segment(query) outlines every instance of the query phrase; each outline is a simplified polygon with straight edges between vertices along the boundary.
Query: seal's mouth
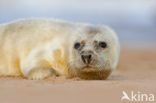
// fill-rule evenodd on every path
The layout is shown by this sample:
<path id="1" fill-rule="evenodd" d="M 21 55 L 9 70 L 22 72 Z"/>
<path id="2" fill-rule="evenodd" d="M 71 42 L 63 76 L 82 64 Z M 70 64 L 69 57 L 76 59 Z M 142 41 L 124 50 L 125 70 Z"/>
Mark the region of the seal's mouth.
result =
<path id="1" fill-rule="evenodd" d="M 97 72 L 99 70 L 95 68 L 91 67 L 93 66 L 86 65 L 88 66 L 84 66 L 81 71 L 84 72 Z"/>

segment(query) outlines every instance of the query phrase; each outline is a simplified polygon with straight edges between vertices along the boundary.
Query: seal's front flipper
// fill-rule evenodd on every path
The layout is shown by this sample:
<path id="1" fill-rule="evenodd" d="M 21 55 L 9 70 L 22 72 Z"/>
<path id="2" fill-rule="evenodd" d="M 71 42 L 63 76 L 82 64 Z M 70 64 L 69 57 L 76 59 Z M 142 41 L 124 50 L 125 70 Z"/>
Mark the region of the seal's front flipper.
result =
<path id="1" fill-rule="evenodd" d="M 28 73 L 27 78 L 33 80 L 41 80 L 52 76 L 56 74 L 53 73 L 53 70 L 49 68 L 36 68 L 34 69 L 33 69 Z"/>

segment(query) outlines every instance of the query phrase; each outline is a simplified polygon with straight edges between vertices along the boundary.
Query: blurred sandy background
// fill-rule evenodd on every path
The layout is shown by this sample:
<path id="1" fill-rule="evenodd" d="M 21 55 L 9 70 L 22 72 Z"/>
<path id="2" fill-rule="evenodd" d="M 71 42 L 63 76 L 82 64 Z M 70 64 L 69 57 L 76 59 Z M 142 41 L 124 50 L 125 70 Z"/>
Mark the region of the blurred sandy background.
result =
<path id="1" fill-rule="evenodd" d="M 63 77 L 55 78 L 50 78 L 44 81 L 35 81 L 27 80 L 20 78 L 0 78 L 0 103 L 26 103 L 30 102 L 37 103 L 55 103 L 59 102 L 70 103 L 68 102 L 75 103 L 105 103 L 103 102 L 112 103 L 117 103 L 124 102 L 119 99 L 122 97 L 122 90 L 129 92 L 134 91 L 139 91 L 142 93 L 152 93 L 156 95 L 156 0 L 0 0 L 0 24 L 9 22 L 10 21 L 22 18 L 40 17 L 51 18 L 63 19 L 69 21 L 74 21 L 89 22 L 95 24 L 105 24 L 110 26 L 115 29 L 119 36 L 120 41 L 121 45 L 121 55 L 119 64 L 117 69 L 107 80 L 99 81 L 86 81 L 73 79 L 71 80 L 67 80 Z"/>

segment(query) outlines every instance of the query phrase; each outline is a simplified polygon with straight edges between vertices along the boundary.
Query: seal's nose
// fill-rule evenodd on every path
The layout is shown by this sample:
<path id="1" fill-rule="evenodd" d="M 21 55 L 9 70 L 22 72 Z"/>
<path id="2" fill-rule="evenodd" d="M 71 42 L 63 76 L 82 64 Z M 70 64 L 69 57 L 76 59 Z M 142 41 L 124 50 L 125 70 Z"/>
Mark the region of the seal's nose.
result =
<path id="1" fill-rule="evenodd" d="M 92 57 L 92 55 L 90 54 L 83 54 L 81 55 L 82 61 L 86 64 L 90 64 Z"/>

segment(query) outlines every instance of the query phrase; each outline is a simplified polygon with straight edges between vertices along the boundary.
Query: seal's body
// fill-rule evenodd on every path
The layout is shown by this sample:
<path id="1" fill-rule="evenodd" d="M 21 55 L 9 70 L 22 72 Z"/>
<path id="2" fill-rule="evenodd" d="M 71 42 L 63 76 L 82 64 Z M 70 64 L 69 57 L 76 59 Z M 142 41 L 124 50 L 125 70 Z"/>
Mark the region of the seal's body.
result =
<path id="1" fill-rule="evenodd" d="M 30 79 L 43 79 L 52 75 L 64 75 L 67 77 L 79 77 L 83 79 L 105 79 L 117 65 L 119 54 L 119 44 L 116 35 L 110 28 L 102 26 L 96 26 L 91 24 L 79 23 L 70 23 L 63 21 L 52 20 L 42 19 L 31 19 L 27 20 L 21 20 L 6 24 L 0 26 L 0 76 L 21 76 L 26 77 Z"/>

